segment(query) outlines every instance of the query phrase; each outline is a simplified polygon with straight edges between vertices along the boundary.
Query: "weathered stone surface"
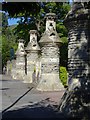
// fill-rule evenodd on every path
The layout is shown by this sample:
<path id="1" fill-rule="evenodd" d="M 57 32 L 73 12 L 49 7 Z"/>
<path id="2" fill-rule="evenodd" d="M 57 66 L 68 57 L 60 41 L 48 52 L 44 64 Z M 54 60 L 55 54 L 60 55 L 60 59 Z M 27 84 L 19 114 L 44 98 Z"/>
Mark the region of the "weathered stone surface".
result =
<path id="1" fill-rule="evenodd" d="M 78 20 L 76 24 L 76 21 L 72 23 L 72 26 L 73 30 L 71 31 L 72 30 L 68 27 L 70 29 L 69 33 L 69 37 L 68 50 L 68 64 L 69 76 L 73 77 L 72 76 L 74 77 L 72 78 L 78 78 L 79 75 L 79 80 L 81 75 L 81 79 L 83 76 L 83 81 L 85 76 L 84 73 L 84 72 L 86 73 L 85 74 L 87 73 L 88 75 L 89 71 L 88 64 L 89 60 L 88 43 L 89 38 L 88 31 L 88 22 L 87 20 L 83 20 L 83 23 L 81 19 L 81 24 L 79 21 L 79 27 L 78 25 Z M 73 28 L 73 24 L 75 24 L 77 26 L 77 30 Z M 87 71 L 85 72 L 85 69 Z"/>
<path id="2" fill-rule="evenodd" d="M 87 7 L 82 3 L 74 3 L 74 4 L 71 10 L 66 17 L 65 21 L 64 22 L 68 30 L 68 41 L 69 39 L 68 48 L 68 70 L 69 74 L 68 85 L 69 86 L 67 91 L 65 93 L 60 104 L 60 108 L 59 110 L 63 112 L 67 117 L 74 117 L 82 119 L 80 120 L 86 119 L 90 119 L 89 115 L 90 111 L 90 100 L 88 96 L 90 96 L 90 63 L 89 65 L 90 59 L 90 22 L 90 9 L 85 9 L 89 7 Z M 86 3 L 89 5 L 87 6 L 90 6 L 90 3 Z"/>
<path id="3" fill-rule="evenodd" d="M 44 73 L 46 74 L 41 74 L 41 78 L 39 83 L 37 87 L 37 90 L 44 91 L 59 91 L 63 90 L 62 84 L 61 84 L 59 79 L 59 75 L 54 73 L 50 74 L 52 73 Z"/>
<path id="4" fill-rule="evenodd" d="M 16 67 L 12 69 L 12 74 L 11 74 L 13 79 L 22 80 L 24 80 L 25 72 L 25 59 L 26 53 L 24 49 L 24 40 L 22 39 L 17 40 L 19 41 L 18 48 L 16 52 L 16 58 L 15 65 Z"/>
<path id="5" fill-rule="evenodd" d="M 74 3 L 74 5 L 73 5 L 71 10 L 66 17 L 65 22 L 64 22 L 67 27 L 69 32 L 68 35 L 68 42 L 69 40 L 68 47 L 68 63 L 69 77 L 74 78 L 83 79 L 83 82 L 89 74 L 89 65 L 90 57 L 89 59 L 90 50 L 89 46 L 90 32 L 89 27 L 90 25 L 89 20 L 90 15 L 90 11 L 89 9 L 85 9 L 84 4 L 82 3 Z M 70 21 L 70 25 L 69 23 Z"/>
<path id="6" fill-rule="evenodd" d="M 36 49 L 36 51 L 40 50 L 40 48 L 37 42 L 37 33 L 38 35 L 37 30 L 30 30 L 29 35 L 30 33 L 30 40 L 25 50 L 27 51 L 27 53 L 31 51 L 34 51 L 34 53 Z M 33 53 L 33 55 L 34 55 L 34 54 Z"/>
<path id="7" fill-rule="evenodd" d="M 40 67 L 39 69 L 40 65 L 40 61 L 39 58 L 40 48 L 37 42 L 37 31 L 35 30 L 30 30 L 29 34 L 30 32 L 30 40 L 25 50 L 26 50 L 27 54 L 27 70 L 24 82 L 27 83 L 37 82 L 37 80 L 39 79 L 38 76 L 39 78 L 38 73 L 40 76 Z"/>
<path id="8" fill-rule="evenodd" d="M 37 90 L 44 91 L 59 91 L 64 89 L 64 88 L 59 78 L 59 61 L 60 63 L 59 59 L 60 55 L 59 50 L 59 46 L 60 48 L 61 43 L 60 39 L 56 31 L 56 21 L 55 23 L 56 15 L 53 13 L 47 13 L 45 19 L 46 17 L 46 29 L 39 42 L 41 46 L 41 56 L 42 54 L 41 59 L 41 76 L 40 81 L 37 87 Z"/>

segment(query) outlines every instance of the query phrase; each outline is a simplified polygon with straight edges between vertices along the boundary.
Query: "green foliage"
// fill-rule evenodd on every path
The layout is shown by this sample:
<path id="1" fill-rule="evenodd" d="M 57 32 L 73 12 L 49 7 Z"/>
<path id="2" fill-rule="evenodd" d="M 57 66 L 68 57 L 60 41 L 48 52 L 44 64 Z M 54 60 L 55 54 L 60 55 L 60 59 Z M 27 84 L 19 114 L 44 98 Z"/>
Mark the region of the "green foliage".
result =
<path id="1" fill-rule="evenodd" d="M 32 14 L 36 16 L 38 13 L 40 9 L 40 3 L 38 2 L 4 2 L 3 1 L 2 6 L 3 11 L 8 12 L 11 17 L 15 17 L 20 16 L 18 17 L 23 16 L 32 16 Z"/>
<path id="2" fill-rule="evenodd" d="M 64 26 L 62 22 L 57 22 L 56 29 L 57 27 L 57 32 L 58 32 L 60 37 L 67 37 L 67 30 L 65 26 Z"/>
<path id="3" fill-rule="evenodd" d="M 2 36 L 0 36 L 0 55 L 2 52 Z"/>
<path id="4" fill-rule="evenodd" d="M 1 15 L 2 13 L 2 31 L 4 34 L 6 27 L 7 29 L 8 23 L 8 16 L 6 15 L 7 14 L 2 12 Z"/>
<path id="5" fill-rule="evenodd" d="M 7 27 L 8 25 L 8 16 L 6 15 L 7 14 L 2 12 L 2 27 Z"/>
<path id="6" fill-rule="evenodd" d="M 66 87 L 67 85 L 67 80 L 68 76 L 67 78 L 67 72 L 66 67 L 61 66 L 60 69 L 60 79 L 64 86 Z"/>
<path id="7" fill-rule="evenodd" d="M 13 29 L 14 34 L 17 36 L 17 39 L 21 39 L 21 38 L 25 40 L 25 44 L 26 46 L 29 41 L 29 30 L 33 29 L 37 29 L 34 27 L 36 26 L 31 23 L 29 24 L 22 23 L 24 24 L 21 23 L 17 25 L 16 28 Z"/>
<path id="8" fill-rule="evenodd" d="M 0 40 L 0 41 L 2 44 L 2 49 L 1 47 L 2 53 L 2 67 L 6 64 L 7 60 L 10 60 L 10 49 L 13 48 L 15 52 L 17 48 L 16 37 L 13 33 L 8 27 L 7 30 L 6 28 L 4 35 L 3 32 Z"/>
<path id="9" fill-rule="evenodd" d="M 27 26 L 30 29 L 36 29 L 38 30 L 37 26 L 39 26 L 40 30 L 39 28 L 40 35 L 44 32 L 45 28 L 45 24 L 44 19 L 45 14 L 49 12 L 53 12 L 56 13 L 57 17 L 58 17 L 57 22 L 58 20 L 57 25 L 57 31 L 58 33 L 62 33 L 64 35 L 62 36 L 67 36 L 67 32 L 65 27 L 62 23 L 61 21 L 63 20 L 70 9 L 70 5 L 68 3 L 58 2 L 59 3 L 55 2 L 42 2 L 32 3 L 34 2 L 28 3 L 15 3 L 11 2 L 13 3 L 3 3 L 3 10 L 8 11 L 9 15 L 12 17 L 19 17 L 17 16 L 21 17 L 21 21 L 20 19 L 19 24 L 16 28 L 16 33 L 19 33 L 19 37 L 20 37 L 24 36 L 22 37 L 27 41 L 28 41 L 28 37 L 26 37 L 28 34 L 28 31 Z M 24 30 L 26 30 L 27 28 L 26 35 L 26 36 L 24 34 Z M 12 9 L 16 6 L 17 9 Z M 23 21 L 22 18 L 22 17 L 24 17 Z M 38 20 L 38 24 L 37 22 Z M 21 29 L 20 27 L 21 25 Z M 22 28 L 22 32 L 21 30 Z"/>
<path id="10" fill-rule="evenodd" d="M 62 45 L 60 49 L 61 55 L 61 65 L 66 66 L 67 62 L 67 43 L 68 45 L 67 38 L 67 30 L 63 24 L 63 21 L 66 15 L 70 9 L 70 7 L 69 3 L 59 2 L 31 2 L 27 3 L 29 2 L 23 3 L 24 2 L 18 3 L 20 2 L 15 3 L 11 2 L 6 2 L 8 3 L 3 3 L 3 10 L 8 11 L 10 17 L 21 17 L 21 20 L 17 23 L 20 23 L 14 28 L 16 29 L 13 29 L 14 34 L 18 37 L 16 38 L 19 39 L 21 38 L 25 40 L 25 46 L 26 46 L 29 40 L 29 30 L 33 29 L 38 30 L 39 34 L 38 40 L 39 40 L 42 34 L 45 30 L 45 20 L 44 18 L 46 13 L 51 12 L 52 12 L 56 13 L 57 17 L 57 18 L 56 22 L 57 20 L 56 28 L 59 35 L 61 39 L 62 43 Z M 17 9 L 12 9 L 15 8 Z"/>
<path id="11" fill-rule="evenodd" d="M 2 26 L 2 13 L 0 11 L 0 28 Z M 0 29 L 0 30 L 1 30 L 2 29 Z"/>
<path id="12" fill-rule="evenodd" d="M 4 34 L 2 37 L 2 65 L 4 66 L 5 65 L 7 60 L 9 59 L 10 55 L 9 49 L 10 49 L 8 46 L 9 44 Z"/>
<path id="13" fill-rule="evenodd" d="M 67 37 L 61 37 L 61 40 L 63 44 L 67 44 L 68 42 L 68 41 Z"/>

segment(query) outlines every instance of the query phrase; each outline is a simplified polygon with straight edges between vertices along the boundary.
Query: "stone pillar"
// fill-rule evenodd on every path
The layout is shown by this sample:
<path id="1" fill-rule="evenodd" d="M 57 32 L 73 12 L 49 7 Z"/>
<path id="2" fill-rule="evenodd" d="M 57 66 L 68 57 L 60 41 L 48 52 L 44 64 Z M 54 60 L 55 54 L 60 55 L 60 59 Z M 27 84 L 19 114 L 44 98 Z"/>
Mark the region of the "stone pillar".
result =
<path id="1" fill-rule="evenodd" d="M 25 56 L 26 54 L 24 48 L 24 40 L 22 39 L 17 40 L 19 41 L 18 48 L 16 52 L 16 63 L 15 74 L 14 77 L 13 75 L 14 79 L 23 80 L 25 75 Z"/>
<path id="2" fill-rule="evenodd" d="M 44 91 L 59 91 L 64 89 L 64 88 L 59 78 L 59 73 L 60 63 L 59 65 L 60 61 L 59 62 L 60 55 L 59 50 L 61 43 L 60 39 L 56 31 L 56 21 L 55 23 L 56 15 L 53 13 L 48 13 L 48 15 L 47 13 L 45 17 L 46 19 L 46 29 L 44 33 L 39 42 L 41 46 L 41 55 L 42 53 L 41 62 L 41 78 L 39 83 L 37 87 L 37 90 Z"/>
<path id="3" fill-rule="evenodd" d="M 69 118 L 79 118 L 83 120 L 84 119 L 90 119 L 90 114 L 89 116 L 90 110 L 90 98 L 89 100 L 90 92 L 90 8 L 90 3 L 85 3 L 85 7 L 83 2 L 83 6 L 81 2 L 77 3 L 74 3 L 71 10 L 67 15 L 64 22 L 68 30 L 68 70 L 69 74 L 68 83 L 68 88 L 64 95 L 62 100 L 60 104 L 60 111 L 62 111 L 68 119 Z"/>
<path id="4" fill-rule="evenodd" d="M 74 82 L 78 84 L 84 84 L 82 83 L 86 80 L 88 80 L 89 74 L 89 61 L 90 63 L 89 56 L 90 52 L 89 47 L 90 32 L 88 31 L 90 31 L 89 14 L 88 9 L 85 9 L 83 5 L 82 7 L 82 3 L 74 3 L 72 7 L 72 9 L 67 16 L 64 22 L 66 26 L 68 29 L 68 66 L 69 78 L 68 83 L 71 87 L 70 83 L 71 84 Z"/>
<path id="5" fill-rule="evenodd" d="M 40 50 L 39 46 L 37 42 L 37 31 L 35 30 L 30 30 L 29 34 L 30 32 L 30 40 L 25 50 L 26 50 L 27 54 L 27 73 L 26 78 L 24 82 L 28 83 L 37 82 L 37 76 L 39 73 L 39 69 L 35 66 L 38 64 L 39 60 L 39 54 Z"/>

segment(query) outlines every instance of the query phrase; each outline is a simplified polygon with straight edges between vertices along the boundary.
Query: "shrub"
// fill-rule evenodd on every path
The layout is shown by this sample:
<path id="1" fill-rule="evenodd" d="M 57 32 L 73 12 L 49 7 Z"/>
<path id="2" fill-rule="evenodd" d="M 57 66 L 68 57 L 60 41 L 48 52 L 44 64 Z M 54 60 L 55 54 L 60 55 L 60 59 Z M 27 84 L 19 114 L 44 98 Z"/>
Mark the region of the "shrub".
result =
<path id="1" fill-rule="evenodd" d="M 60 79 L 62 83 L 64 86 L 65 87 L 67 87 L 67 79 L 68 79 L 66 67 L 61 66 L 60 69 Z"/>

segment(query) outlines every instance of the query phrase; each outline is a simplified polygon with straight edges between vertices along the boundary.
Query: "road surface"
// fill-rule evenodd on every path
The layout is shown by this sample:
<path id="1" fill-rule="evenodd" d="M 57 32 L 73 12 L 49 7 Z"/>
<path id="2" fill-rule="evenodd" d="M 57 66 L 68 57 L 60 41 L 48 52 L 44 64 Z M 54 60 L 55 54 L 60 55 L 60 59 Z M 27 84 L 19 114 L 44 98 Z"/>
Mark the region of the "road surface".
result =
<path id="1" fill-rule="evenodd" d="M 20 80 L 11 80 L 13 79 L 9 76 L 3 75 L 1 80 L 0 81 L 2 87 L 0 87 L 0 91 L 2 94 L 2 111 L 3 111 L 7 108 L 14 103 L 15 103 L 13 106 L 12 106 L 3 113 L 2 117 L 3 119 L 10 118 L 51 118 L 62 117 L 64 116 L 57 112 L 56 111 L 57 107 L 60 101 L 60 100 L 64 93 L 64 91 L 52 92 L 44 92 L 38 91 L 34 88 L 26 94 L 25 94 L 30 88 L 34 86 L 33 84 L 28 84 L 24 83 Z M 16 104 L 15 102 L 17 100 Z"/>

